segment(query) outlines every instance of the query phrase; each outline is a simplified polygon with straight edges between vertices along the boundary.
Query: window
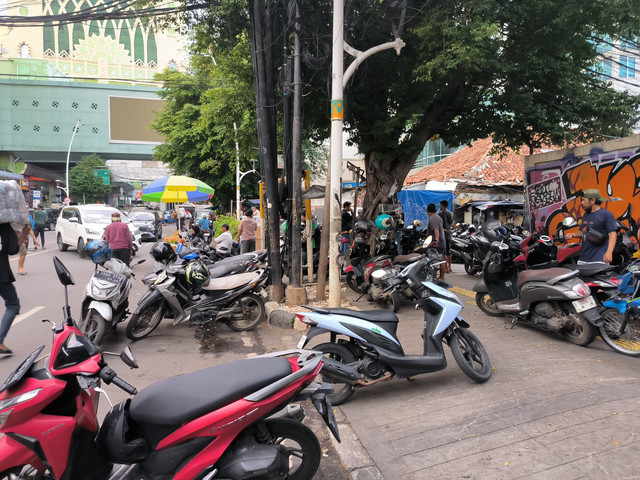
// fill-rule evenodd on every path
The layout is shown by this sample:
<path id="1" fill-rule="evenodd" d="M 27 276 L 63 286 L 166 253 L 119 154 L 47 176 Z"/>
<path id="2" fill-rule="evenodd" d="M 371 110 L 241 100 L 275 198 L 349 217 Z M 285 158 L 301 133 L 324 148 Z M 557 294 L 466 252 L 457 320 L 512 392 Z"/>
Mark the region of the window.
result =
<path id="1" fill-rule="evenodd" d="M 596 77 L 602 81 L 606 81 L 611 78 L 612 70 L 612 60 L 604 60 L 596 63 L 595 68 Z"/>
<path id="2" fill-rule="evenodd" d="M 620 78 L 635 78 L 635 61 L 636 61 L 635 57 L 626 56 L 621 54 L 620 59 L 619 74 Z"/>
<path id="3" fill-rule="evenodd" d="M 19 53 L 20 58 L 27 59 L 31 58 L 29 46 L 24 43 L 20 45 L 20 55 Z"/>
<path id="4" fill-rule="evenodd" d="M 169 63 L 169 66 L 170 70 L 175 71 L 177 69 L 177 65 L 175 61 L 173 60 L 172 59 Z"/>

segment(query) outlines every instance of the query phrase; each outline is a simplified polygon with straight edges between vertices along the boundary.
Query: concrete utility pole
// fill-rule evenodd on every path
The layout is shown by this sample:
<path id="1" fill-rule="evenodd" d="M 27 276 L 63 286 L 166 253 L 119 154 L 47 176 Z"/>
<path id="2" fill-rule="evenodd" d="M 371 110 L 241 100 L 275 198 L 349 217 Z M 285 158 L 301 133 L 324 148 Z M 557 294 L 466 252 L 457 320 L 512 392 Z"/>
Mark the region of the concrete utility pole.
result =
<path id="1" fill-rule="evenodd" d="M 330 269 L 329 274 L 329 307 L 340 307 L 341 303 L 340 269 L 338 263 L 339 249 L 341 233 L 341 191 L 343 115 L 343 90 L 349 79 L 363 61 L 370 56 L 381 51 L 394 48 L 398 55 L 405 44 L 399 37 L 394 42 L 390 42 L 373 47 L 363 53 L 345 44 L 343 31 L 344 19 L 344 0 L 334 0 L 333 23 L 332 95 L 331 106 L 331 168 L 331 188 L 330 205 L 331 217 L 330 221 L 329 246 Z M 344 73 L 343 50 L 356 58 Z"/>

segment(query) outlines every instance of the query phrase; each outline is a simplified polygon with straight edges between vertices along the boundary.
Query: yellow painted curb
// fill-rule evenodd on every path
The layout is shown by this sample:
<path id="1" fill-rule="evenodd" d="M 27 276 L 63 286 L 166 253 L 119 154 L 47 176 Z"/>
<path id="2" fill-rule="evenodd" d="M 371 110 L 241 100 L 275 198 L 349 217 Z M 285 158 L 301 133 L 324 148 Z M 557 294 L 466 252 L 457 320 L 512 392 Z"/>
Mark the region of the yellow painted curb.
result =
<path id="1" fill-rule="evenodd" d="M 454 286 L 449 289 L 449 290 L 457 294 L 462 295 L 473 298 L 475 299 L 476 293 L 472 291 L 462 288 Z"/>

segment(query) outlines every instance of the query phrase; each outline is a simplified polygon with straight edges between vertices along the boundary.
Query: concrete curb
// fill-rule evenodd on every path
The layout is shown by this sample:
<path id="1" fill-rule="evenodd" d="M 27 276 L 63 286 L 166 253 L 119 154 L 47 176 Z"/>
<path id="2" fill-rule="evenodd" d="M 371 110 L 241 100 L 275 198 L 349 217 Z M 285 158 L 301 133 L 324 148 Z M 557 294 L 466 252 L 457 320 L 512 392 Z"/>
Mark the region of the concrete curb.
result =
<path id="1" fill-rule="evenodd" d="M 362 444 L 339 407 L 335 407 L 334 411 L 336 415 L 336 419 L 339 425 L 339 430 L 342 442 L 338 443 L 331 433 L 328 435 L 339 457 L 342 464 L 349 475 L 350 480 L 386 480 Z M 268 321 L 271 325 L 285 329 L 293 329 L 296 324 L 301 322 L 295 322 L 295 315 L 285 310 L 276 302 L 266 302 L 265 308 Z M 342 296 L 344 300 L 349 301 L 346 297 Z"/>

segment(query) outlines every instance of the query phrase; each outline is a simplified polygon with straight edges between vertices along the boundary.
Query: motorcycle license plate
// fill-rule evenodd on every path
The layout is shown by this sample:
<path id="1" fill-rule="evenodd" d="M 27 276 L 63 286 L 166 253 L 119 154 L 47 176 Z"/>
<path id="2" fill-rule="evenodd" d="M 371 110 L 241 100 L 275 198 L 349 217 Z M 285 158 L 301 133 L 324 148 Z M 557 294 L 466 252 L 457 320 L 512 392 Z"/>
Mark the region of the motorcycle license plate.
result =
<path id="1" fill-rule="evenodd" d="M 268 291 L 267 293 L 266 289 L 262 288 L 259 293 L 260 293 L 261 296 L 266 299 L 267 297 L 268 299 Z"/>
<path id="2" fill-rule="evenodd" d="M 167 273 L 164 271 L 162 271 L 158 276 L 154 283 L 154 285 L 157 285 L 162 282 L 167 278 Z"/>
<path id="3" fill-rule="evenodd" d="M 307 340 L 307 336 L 305 335 L 303 335 L 297 345 L 298 350 L 299 349 L 302 349 L 304 346 Z"/>
<path id="4" fill-rule="evenodd" d="M 596 303 L 592 296 L 587 297 L 583 298 L 573 301 L 572 303 L 577 313 L 579 313 L 596 307 Z"/>

